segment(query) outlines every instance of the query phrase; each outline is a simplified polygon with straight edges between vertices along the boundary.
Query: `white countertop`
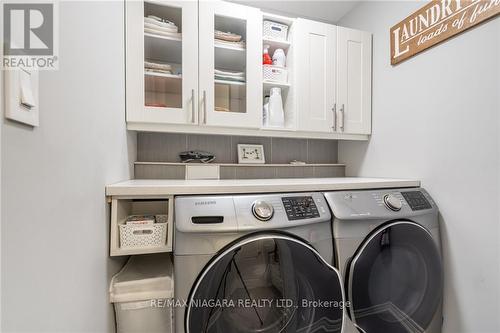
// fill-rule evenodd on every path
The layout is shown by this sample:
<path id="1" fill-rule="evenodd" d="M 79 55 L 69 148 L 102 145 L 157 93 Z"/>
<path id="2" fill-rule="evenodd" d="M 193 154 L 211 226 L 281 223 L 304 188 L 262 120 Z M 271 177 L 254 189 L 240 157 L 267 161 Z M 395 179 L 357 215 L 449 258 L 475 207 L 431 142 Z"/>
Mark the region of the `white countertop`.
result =
<path id="1" fill-rule="evenodd" d="M 377 178 L 347 177 L 339 177 L 335 178 L 298 178 L 276 179 L 242 179 L 220 180 L 156 180 L 142 179 L 126 181 L 106 186 L 106 196 L 156 196 L 190 194 L 234 194 L 257 193 L 321 191 L 350 190 L 388 188 L 413 187 L 419 187 L 421 181 L 405 179 Z"/>

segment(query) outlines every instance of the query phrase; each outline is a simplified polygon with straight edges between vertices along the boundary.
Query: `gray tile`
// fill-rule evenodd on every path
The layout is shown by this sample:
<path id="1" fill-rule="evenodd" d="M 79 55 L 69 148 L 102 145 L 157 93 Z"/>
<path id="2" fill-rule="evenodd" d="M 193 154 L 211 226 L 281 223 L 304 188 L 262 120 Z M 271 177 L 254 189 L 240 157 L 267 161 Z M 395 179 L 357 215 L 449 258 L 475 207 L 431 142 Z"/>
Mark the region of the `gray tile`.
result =
<path id="1" fill-rule="evenodd" d="M 312 178 L 313 176 L 313 167 L 304 167 L 288 166 L 286 167 L 276 167 L 276 178 Z"/>
<path id="2" fill-rule="evenodd" d="M 215 154 L 216 158 L 215 163 L 231 163 L 231 136 L 205 135 L 188 135 L 188 140 L 187 150 L 200 150 L 209 152 Z"/>
<path id="3" fill-rule="evenodd" d="M 236 168 L 237 167 L 225 166 L 220 166 L 220 179 L 233 179 L 235 178 Z"/>
<path id="4" fill-rule="evenodd" d="M 266 163 L 270 163 L 271 159 L 271 138 L 267 137 L 255 137 L 235 136 L 231 136 L 231 159 L 233 163 L 238 163 L 238 155 L 237 144 L 258 144 L 263 145 L 264 149 L 264 154 Z"/>
<path id="5" fill-rule="evenodd" d="M 174 165 L 135 165 L 135 179 L 185 179 L 185 167 L 181 165 L 180 166 Z"/>
<path id="6" fill-rule="evenodd" d="M 266 179 L 275 178 L 275 168 L 271 167 L 260 167 L 247 166 L 243 167 L 235 167 L 236 171 L 235 176 L 236 179 Z"/>
<path id="7" fill-rule="evenodd" d="M 315 166 L 314 168 L 313 166 L 314 172 L 314 177 L 317 178 L 341 177 L 345 177 L 345 167 L 343 166 Z"/>
<path id="8" fill-rule="evenodd" d="M 307 163 L 315 164 L 322 163 L 337 163 L 338 159 L 338 141 L 334 140 L 324 140 L 308 139 L 308 154 Z"/>
<path id="9" fill-rule="evenodd" d="M 272 150 L 271 163 L 278 164 L 291 162 L 292 160 L 307 161 L 307 140 L 305 139 L 274 138 L 272 138 Z"/>
<path id="10" fill-rule="evenodd" d="M 187 138 L 186 134 L 164 133 L 138 133 L 137 138 L 137 160 L 145 162 L 176 162 L 180 161 L 179 152 L 187 150 L 186 139 Z"/>

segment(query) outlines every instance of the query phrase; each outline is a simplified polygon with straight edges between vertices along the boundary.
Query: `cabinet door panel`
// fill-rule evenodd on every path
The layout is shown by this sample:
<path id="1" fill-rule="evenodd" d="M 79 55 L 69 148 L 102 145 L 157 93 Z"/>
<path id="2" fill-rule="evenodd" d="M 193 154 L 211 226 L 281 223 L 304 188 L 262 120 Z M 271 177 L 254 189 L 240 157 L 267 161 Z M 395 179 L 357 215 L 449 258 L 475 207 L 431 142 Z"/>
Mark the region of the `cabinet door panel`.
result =
<path id="1" fill-rule="evenodd" d="M 197 124 L 198 60 L 198 10 L 196 1 L 126 1 L 126 84 L 127 122 L 134 122 L 188 124 Z M 149 20 L 145 19 L 149 14 L 173 22 L 177 27 L 178 33 L 167 33 Z M 145 62 L 159 64 L 169 69 L 156 70 L 145 69 Z"/>
<path id="2" fill-rule="evenodd" d="M 364 32 L 346 28 L 338 27 L 338 80 L 337 84 L 338 88 L 338 104 L 339 112 L 343 113 L 340 117 L 341 127 L 345 133 L 354 134 L 371 134 L 371 34 Z"/>
<path id="3" fill-rule="evenodd" d="M 261 61 L 262 28 L 261 13 L 258 9 L 235 4 L 218 1 L 199 1 L 199 28 L 200 48 L 199 63 L 200 69 L 199 73 L 200 125 L 254 128 L 260 128 L 262 115 L 262 99 L 261 88 L 262 84 Z M 223 32 L 230 32 L 241 36 L 241 43 L 215 42 L 214 37 L 215 30 Z M 234 77 L 230 77 L 235 73 L 241 73 Z"/>
<path id="4" fill-rule="evenodd" d="M 298 129 L 306 131 L 327 132 L 332 132 L 334 129 L 334 116 L 333 111 L 335 100 L 335 73 L 336 55 L 335 51 L 336 41 L 336 27 L 331 25 L 302 19 L 298 19 L 297 22 L 297 76 L 296 83 L 298 88 L 297 93 L 299 118 Z"/>

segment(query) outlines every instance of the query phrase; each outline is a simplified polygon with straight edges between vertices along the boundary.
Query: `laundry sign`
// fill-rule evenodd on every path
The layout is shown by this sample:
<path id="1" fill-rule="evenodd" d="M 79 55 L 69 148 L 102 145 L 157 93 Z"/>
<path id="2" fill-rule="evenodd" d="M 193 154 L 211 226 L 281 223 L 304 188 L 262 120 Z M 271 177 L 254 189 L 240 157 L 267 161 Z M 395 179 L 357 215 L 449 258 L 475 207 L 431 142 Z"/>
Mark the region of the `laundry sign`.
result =
<path id="1" fill-rule="evenodd" d="M 391 28 L 390 32 L 391 46 L 391 64 L 394 65 L 419 53 L 426 49 L 460 33 L 488 19 L 500 14 L 500 0 L 433 0 L 425 6 L 403 20 Z"/>

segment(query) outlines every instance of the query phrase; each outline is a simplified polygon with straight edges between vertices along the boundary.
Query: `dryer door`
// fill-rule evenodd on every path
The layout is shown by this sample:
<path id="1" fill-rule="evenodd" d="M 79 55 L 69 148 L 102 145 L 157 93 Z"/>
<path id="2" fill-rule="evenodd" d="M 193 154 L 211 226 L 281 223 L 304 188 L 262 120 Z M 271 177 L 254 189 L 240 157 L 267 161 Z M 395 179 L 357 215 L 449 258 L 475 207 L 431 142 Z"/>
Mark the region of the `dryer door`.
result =
<path id="1" fill-rule="evenodd" d="M 346 279 L 350 304 L 349 313 L 354 323 L 366 333 L 395 333 L 424 332 L 431 322 L 441 302 L 442 294 L 443 273 L 439 250 L 429 231 L 420 225 L 410 221 L 396 221 L 385 225 L 372 233 L 362 244 L 354 256 L 348 267 Z"/>
<path id="2" fill-rule="evenodd" d="M 343 323 L 344 306 L 344 297 L 341 280 L 337 270 L 324 261 L 317 251 L 305 242 L 288 234 L 274 233 L 258 233 L 242 238 L 222 250 L 202 271 L 191 292 L 185 319 L 186 332 L 191 333 L 290 332 L 341 332 Z"/>

